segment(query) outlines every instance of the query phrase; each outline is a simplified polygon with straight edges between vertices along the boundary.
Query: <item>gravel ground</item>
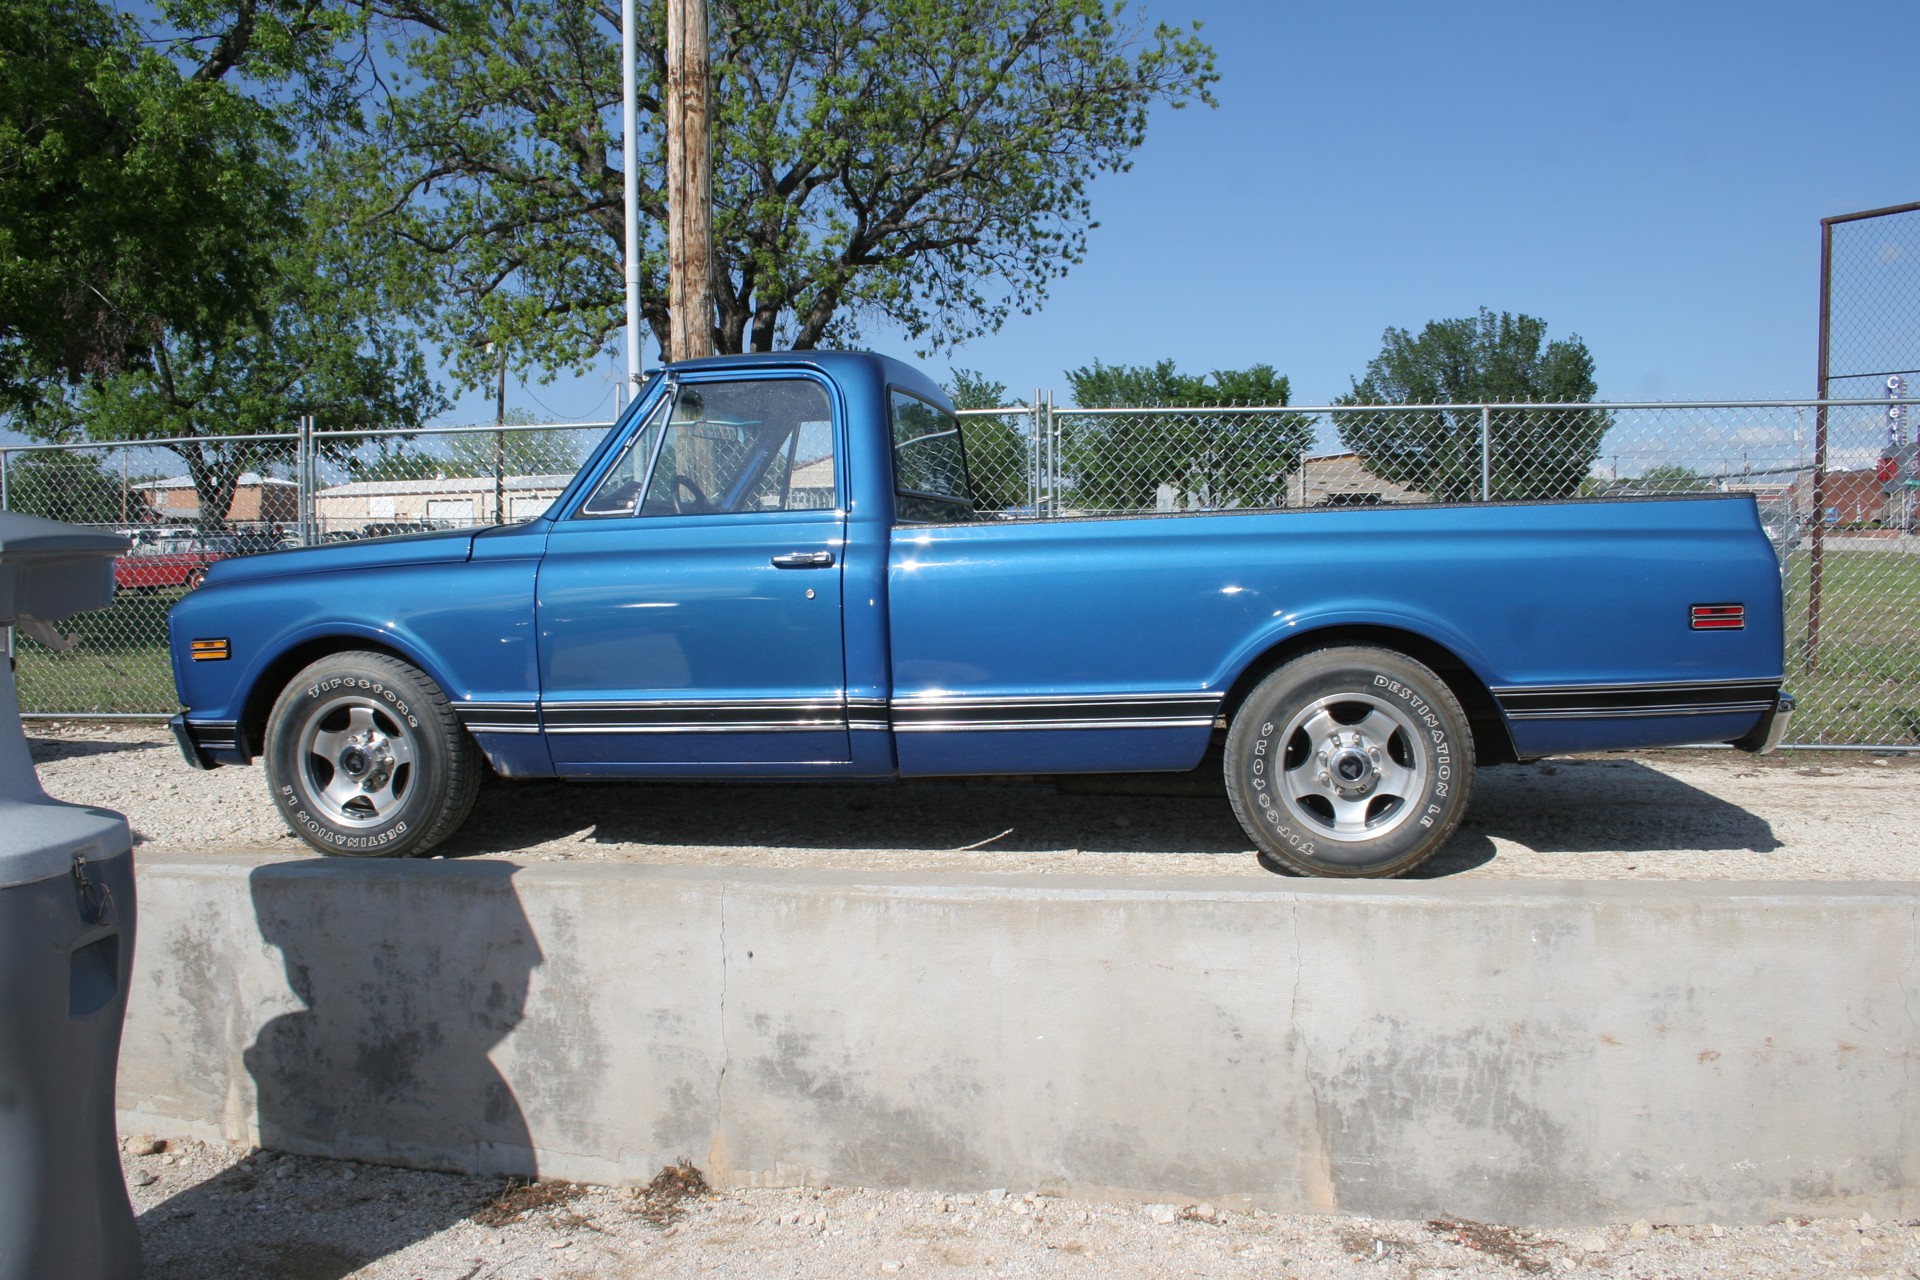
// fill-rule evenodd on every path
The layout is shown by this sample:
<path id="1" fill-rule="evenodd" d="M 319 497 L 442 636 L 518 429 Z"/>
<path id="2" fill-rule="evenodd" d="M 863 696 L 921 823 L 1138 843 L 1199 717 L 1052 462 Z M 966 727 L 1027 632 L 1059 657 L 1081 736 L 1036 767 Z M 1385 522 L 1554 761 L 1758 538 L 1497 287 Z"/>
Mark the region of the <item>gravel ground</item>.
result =
<path id="1" fill-rule="evenodd" d="M 1462 1221 L 1407 1222 L 1221 1211 L 1206 1205 L 1084 1203 L 1031 1193 L 1029 1188 L 891 1192 L 842 1188 L 743 1190 L 681 1197 L 686 1180 L 664 1177 L 652 1191 L 541 1185 L 513 1190 L 499 1182 L 137 1136 L 122 1145 L 147 1253 L 147 1280 L 253 1277 L 270 1280 L 566 1280 L 573 1277 L 849 1277 L 917 1274 L 962 1277 L 1484 1277 L 1571 1273 L 1636 1280 L 1734 1276 L 1920 1278 L 1920 1222 L 1786 1220 L 1763 1226 L 1627 1223 L 1600 1228 L 1526 1229 Z M 503 784 L 491 785 L 447 855 L 759 866 L 1265 876 L 1221 797 L 1102 794 L 1044 784 L 930 784 L 893 787 Z M 1561 759 L 1482 773 L 1466 826 L 1428 871 L 1443 877 L 1904 880 L 1920 877 L 1920 760 L 1844 753 L 1799 753 L 1767 758 L 1703 751 Z M 55 797 L 124 811 L 142 848 L 282 858 L 312 856 L 279 824 L 258 769 L 188 770 L 158 725 L 32 722 L 28 732 L 43 784 Z"/>
<path id="2" fill-rule="evenodd" d="M 861 786 L 781 785 L 489 783 L 465 828 L 440 850 L 448 856 L 505 856 L 518 861 L 583 860 L 826 868 L 1266 877 L 1222 795 L 1087 794 L 1088 784 L 933 783 Z M 1920 874 L 1920 758 L 1811 751 L 1758 758 L 1728 750 L 1569 757 L 1481 772 L 1464 827 L 1422 874 L 1472 878 L 1912 880 Z M 117 809 L 130 817 L 137 845 L 164 851 L 246 853 L 274 859 L 313 856 L 283 827 L 256 766 L 199 773 L 184 766 L 163 726 L 139 723 L 92 724 L 35 721 L 28 729 L 43 785 L 58 798 Z"/>
<path id="3" fill-rule="evenodd" d="M 1518 1229 L 1455 1219 L 1420 1222 L 1228 1212 L 1205 1205 L 1127 1205 L 1079 1202 L 1005 1189 L 936 1193 L 846 1189 L 748 1190 L 681 1198 L 682 1178 L 658 1178 L 653 1192 L 549 1184 L 509 1191 L 499 1182 L 141 1137 L 129 1141 L 123 1159 L 144 1235 L 147 1280 L 340 1280 L 568 1280 L 583 1278 L 773 1277 L 826 1280 L 871 1276 L 1140 1278 L 1499 1277 L 1533 1274 L 1676 1280 L 1711 1277 L 1920 1277 L 1920 1222 L 1790 1221 L 1750 1227 L 1637 1223 L 1598 1228 Z"/>

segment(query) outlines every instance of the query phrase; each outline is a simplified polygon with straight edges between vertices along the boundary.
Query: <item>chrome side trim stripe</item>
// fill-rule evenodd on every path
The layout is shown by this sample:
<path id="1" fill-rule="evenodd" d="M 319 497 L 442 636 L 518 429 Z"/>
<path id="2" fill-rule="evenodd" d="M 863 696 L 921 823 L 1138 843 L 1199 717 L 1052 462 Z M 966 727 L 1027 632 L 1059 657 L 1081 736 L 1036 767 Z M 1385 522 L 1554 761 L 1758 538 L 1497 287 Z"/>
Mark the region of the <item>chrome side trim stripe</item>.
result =
<path id="1" fill-rule="evenodd" d="M 1211 728 L 1220 710 L 1223 694 L 1131 694 L 1090 697 L 1056 695 L 1024 697 L 909 697 L 894 701 L 870 697 L 846 699 L 672 700 L 517 703 L 459 703 L 455 708 L 465 728 L 474 733 L 633 734 L 830 732 L 836 731 L 957 732 L 1027 730 L 1184 729 Z"/>
<path id="2" fill-rule="evenodd" d="M 535 734 L 540 731 L 539 712 L 536 704 L 531 702 L 505 702 L 493 703 L 468 701 L 454 704 L 455 714 L 470 733 L 520 734 Z"/>
<path id="3" fill-rule="evenodd" d="M 1065 696 L 999 697 L 909 697 L 893 703 L 893 722 L 896 733 L 1049 730 L 1159 729 L 1211 727 L 1221 705 L 1222 694 L 1116 694 L 1103 697 Z"/>
<path id="4" fill-rule="evenodd" d="M 1492 690 L 1506 715 L 1513 720 L 1636 718 L 1700 715 L 1760 714 L 1774 707 L 1781 682 L 1776 680 L 1715 680 L 1711 681 L 1569 686 L 1500 687 Z"/>
<path id="5" fill-rule="evenodd" d="M 839 700 L 815 699 L 771 700 L 706 700 L 619 702 L 545 703 L 542 708 L 547 733 L 559 734 L 753 733 L 843 731 L 849 726 L 845 707 Z"/>

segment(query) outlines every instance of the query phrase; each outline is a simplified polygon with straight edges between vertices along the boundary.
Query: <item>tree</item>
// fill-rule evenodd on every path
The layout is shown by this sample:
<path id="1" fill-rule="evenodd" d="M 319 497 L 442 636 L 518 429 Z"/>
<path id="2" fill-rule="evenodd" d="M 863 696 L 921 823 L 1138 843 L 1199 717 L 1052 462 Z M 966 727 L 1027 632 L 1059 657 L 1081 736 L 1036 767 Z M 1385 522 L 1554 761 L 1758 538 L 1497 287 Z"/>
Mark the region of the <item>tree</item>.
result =
<path id="1" fill-rule="evenodd" d="M 975 509 L 984 512 L 1005 511 L 1025 507 L 1031 503 L 1030 479 L 1032 467 L 1031 446 L 1010 415 L 965 414 L 959 418 Z M 955 368 L 952 382 L 944 387 L 958 410 L 982 410 L 1008 407 L 1013 401 L 1004 385 L 970 369 Z"/>
<path id="2" fill-rule="evenodd" d="M 714 325 L 716 351 L 803 349 L 852 340 L 863 318 L 882 317 L 936 348 L 997 327 L 1015 306 L 1029 312 L 1084 251 L 1092 176 L 1126 168 L 1154 104 L 1211 101 L 1212 51 L 1196 37 L 1167 27 L 1129 29 L 1099 0 L 717 0 L 712 3 L 715 315 L 689 321 Z M 342 219 L 395 255 L 389 282 L 393 303 L 438 333 L 463 381 L 476 385 L 494 369 L 481 345 L 505 342 L 521 368 L 581 368 L 599 357 L 624 321 L 622 179 L 616 133 L 620 87 L 616 7 L 602 0 L 526 0 L 482 7 L 417 35 L 399 51 L 413 77 L 380 111 L 365 147 L 333 158 Z M 662 106 L 665 0 L 643 0 L 639 25 L 640 203 L 645 222 L 664 226 Z M 664 351 L 670 335 L 662 235 L 654 232 L 639 265 L 644 316 Z"/>
<path id="3" fill-rule="evenodd" d="M 1381 350 L 1339 405 L 1462 405 L 1534 403 L 1585 404 L 1597 392 L 1591 356 L 1578 335 L 1546 343 L 1546 321 L 1482 308 L 1476 317 L 1429 322 L 1417 337 L 1402 329 L 1386 329 Z M 1357 413 L 1337 415 L 1341 438 L 1376 475 L 1448 502 L 1482 497 L 1481 413 L 1477 407 L 1424 413 Z M 1497 408 L 1488 415 L 1487 496 L 1496 499 L 1541 499 L 1574 496 L 1586 479 L 1611 419 L 1599 409 L 1522 410 Z"/>
<path id="4" fill-rule="evenodd" d="M 8 408 L 33 403 L 49 382 L 73 383 L 122 371 L 140 362 L 163 330 L 208 335 L 253 313 L 255 290 L 272 269 L 271 245 L 259 242 L 259 229 L 290 224 L 292 189 L 278 164 L 286 137 L 267 110 L 210 76 L 186 72 L 145 44 L 139 27 L 98 0 L 0 0 L 0 394 Z"/>
<path id="5" fill-rule="evenodd" d="M 351 115 L 356 70 L 336 52 L 360 22 L 351 0 L 166 0 L 148 12 L 150 31 L 88 0 L 42 0 L 0 0 L 0 39 L 39 60 L 0 58 L 0 77 L 14 93 L 0 112 L 0 204 L 19 219 L 0 218 L 0 238 L 20 251 L 0 258 L 0 388 L 17 428 L 41 440 L 166 440 L 188 469 L 207 525 L 222 524 L 240 476 L 285 457 L 286 444 L 244 437 L 287 433 L 298 416 L 313 415 L 321 426 L 413 426 L 444 405 L 408 328 L 383 315 L 368 274 L 329 219 L 309 217 L 301 145 Z"/>
<path id="6" fill-rule="evenodd" d="M 1161 485 L 1171 485 L 1185 494 L 1188 507 L 1286 506 L 1288 476 L 1298 471 L 1315 435 L 1312 418 L 1298 413 L 1270 412 L 1258 413 L 1095 415 L 1069 419 L 1063 450 L 1076 507 L 1148 511 L 1157 507 Z M 1084 409 L 1274 408 L 1290 402 L 1290 382 L 1268 365 L 1196 375 L 1181 373 L 1169 359 L 1150 366 L 1111 366 L 1096 362 L 1065 373 L 1077 405 Z"/>

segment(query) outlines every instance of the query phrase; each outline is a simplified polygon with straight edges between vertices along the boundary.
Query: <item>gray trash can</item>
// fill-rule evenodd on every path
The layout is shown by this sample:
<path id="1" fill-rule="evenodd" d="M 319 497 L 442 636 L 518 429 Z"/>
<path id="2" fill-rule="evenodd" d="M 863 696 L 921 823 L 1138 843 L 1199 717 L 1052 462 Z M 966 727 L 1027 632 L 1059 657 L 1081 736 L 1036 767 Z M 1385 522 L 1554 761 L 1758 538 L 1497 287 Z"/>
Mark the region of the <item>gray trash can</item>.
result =
<path id="1" fill-rule="evenodd" d="M 0 663 L 0 1280 L 122 1280 L 140 1272 L 140 1243 L 118 1158 L 115 1119 L 115 1080 L 134 941 L 135 901 L 129 830 L 121 814 L 55 802 L 41 790 L 22 730 L 11 664 Z M 0 621 L 58 647 L 52 621 L 112 602 L 113 561 L 128 539 L 27 516 L 0 513 Z"/>

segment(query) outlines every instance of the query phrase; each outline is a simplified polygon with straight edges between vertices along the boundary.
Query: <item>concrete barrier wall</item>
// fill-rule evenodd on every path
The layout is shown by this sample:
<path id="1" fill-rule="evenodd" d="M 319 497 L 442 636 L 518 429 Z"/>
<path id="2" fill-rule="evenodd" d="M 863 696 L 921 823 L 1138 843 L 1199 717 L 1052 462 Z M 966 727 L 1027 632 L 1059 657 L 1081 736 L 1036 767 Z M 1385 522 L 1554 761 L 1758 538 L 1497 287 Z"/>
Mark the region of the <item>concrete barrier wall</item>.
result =
<path id="1" fill-rule="evenodd" d="M 963 1189 L 994 1187 L 1404 1217 L 1449 1213 L 1520 1223 L 1761 1220 L 1781 1214 L 1920 1216 L 1920 1146 L 1914 1090 L 1920 1046 L 1920 886 L 1515 882 L 1328 884 L 721 871 L 580 864 L 283 862 L 264 865 L 147 859 L 140 868 L 140 952 L 121 1068 L 122 1127 L 428 1167 L 634 1183 L 687 1156 L 720 1186 L 820 1183 Z"/>

